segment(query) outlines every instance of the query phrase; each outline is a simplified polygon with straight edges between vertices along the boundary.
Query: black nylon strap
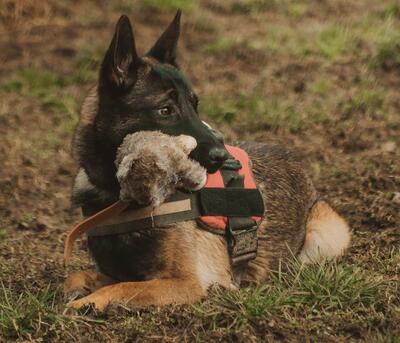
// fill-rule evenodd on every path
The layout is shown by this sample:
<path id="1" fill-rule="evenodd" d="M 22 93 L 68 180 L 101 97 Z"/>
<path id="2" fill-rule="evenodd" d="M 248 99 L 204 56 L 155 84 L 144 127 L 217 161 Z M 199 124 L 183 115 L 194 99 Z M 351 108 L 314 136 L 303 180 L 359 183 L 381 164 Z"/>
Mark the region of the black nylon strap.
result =
<path id="1" fill-rule="evenodd" d="M 202 215 L 218 215 L 236 217 L 264 216 L 264 211 L 263 200 L 260 193 L 257 189 L 248 189 L 232 187 L 233 188 L 204 188 L 199 193 L 199 200 L 201 207 L 201 211 Z"/>
<path id="2" fill-rule="evenodd" d="M 226 231 L 226 237 L 230 259 L 233 266 L 244 265 L 251 260 L 256 258 L 258 243 L 257 230 L 258 226 L 255 220 L 250 217 L 252 216 L 228 216 Z M 225 185 L 228 189 L 237 188 L 244 190 L 244 176 L 240 175 L 237 170 L 228 169 L 230 170 L 221 169 L 221 172 Z M 260 208 L 261 216 L 264 214 L 264 207 L 262 197 L 261 201 L 257 200 Z M 261 196 L 258 190 L 256 190 L 258 195 Z M 255 199 L 253 195 L 251 199 Z M 248 199 L 244 199 L 246 202 Z"/>
<path id="3" fill-rule="evenodd" d="M 225 188 L 230 187 L 244 188 L 244 177 L 241 175 L 235 170 L 230 170 L 222 169 L 221 172 Z"/>

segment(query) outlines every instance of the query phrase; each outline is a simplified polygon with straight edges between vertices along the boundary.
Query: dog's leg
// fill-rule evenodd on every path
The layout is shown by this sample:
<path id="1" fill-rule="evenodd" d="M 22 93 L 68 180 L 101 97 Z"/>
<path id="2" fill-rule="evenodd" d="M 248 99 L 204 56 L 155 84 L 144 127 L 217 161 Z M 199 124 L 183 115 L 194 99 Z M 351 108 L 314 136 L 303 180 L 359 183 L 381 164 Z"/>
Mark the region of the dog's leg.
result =
<path id="1" fill-rule="evenodd" d="M 318 201 L 313 207 L 307 221 L 306 230 L 306 236 L 304 245 L 299 255 L 299 260 L 306 263 L 317 262 L 325 258 L 330 258 L 340 256 L 349 246 L 351 238 L 350 228 L 344 219 L 338 214 L 324 201 Z"/>
<path id="2" fill-rule="evenodd" d="M 102 274 L 97 273 L 93 271 L 81 271 L 79 272 L 75 272 L 69 275 L 65 281 L 63 289 L 64 297 L 69 301 L 79 298 L 81 298 L 95 291 L 100 288 L 111 284 L 115 282 L 112 279 Z"/>
<path id="3" fill-rule="evenodd" d="M 206 291 L 195 281 L 188 279 L 156 279 L 154 280 L 139 282 L 124 282 L 104 287 L 83 298 L 70 302 L 67 306 L 78 309 L 91 304 L 98 310 L 103 311 L 109 305 L 115 305 L 120 304 L 134 308 L 139 308 L 154 305 L 159 306 L 171 304 L 177 304 L 192 303 L 198 300 L 202 297 L 206 295 Z"/>

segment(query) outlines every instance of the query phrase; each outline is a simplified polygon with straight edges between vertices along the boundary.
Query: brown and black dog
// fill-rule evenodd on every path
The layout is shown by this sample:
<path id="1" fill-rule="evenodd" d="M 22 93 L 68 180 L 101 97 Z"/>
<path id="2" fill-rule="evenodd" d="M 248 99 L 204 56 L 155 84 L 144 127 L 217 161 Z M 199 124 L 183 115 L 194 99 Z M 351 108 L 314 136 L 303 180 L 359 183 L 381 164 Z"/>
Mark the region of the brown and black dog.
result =
<path id="1" fill-rule="evenodd" d="M 228 288 L 237 286 L 243 281 L 263 282 L 268 276 L 268 272 L 278 268 L 279 263 L 295 255 L 303 262 L 312 262 L 341 255 L 350 243 L 350 230 L 345 221 L 325 202 L 320 200 L 298 157 L 282 146 L 270 143 L 237 143 L 246 151 L 252 160 L 254 174 L 266 206 L 265 217 L 258 231 L 258 256 L 244 268 L 231 267 L 225 238 L 198 228 L 195 221 L 186 221 L 161 229 L 144 230 L 110 236 L 88 237 L 88 246 L 97 266 L 97 270 L 72 273 L 64 283 L 64 292 L 72 308 L 79 308 L 91 304 L 103 311 L 109 304 L 124 304 L 131 307 L 191 303 L 206 295 L 209 287 L 215 283 Z M 114 163 L 117 149 L 126 135 L 139 131 L 157 131 L 174 136 L 184 134 L 196 138 L 197 146 L 190 157 L 197 161 L 211 173 L 219 169 L 228 156 L 223 144 L 200 119 L 197 110 L 197 97 L 176 62 L 176 49 L 179 35 L 180 15 L 179 10 L 170 25 L 144 57 L 137 56 L 133 32 L 128 17 L 120 17 L 113 39 L 102 64 L 97 85 L 92 89 L 84 102 L 73 142 L 74 151 L 80 165 L 80 170 L 75 182 L 73 200 L 75 204 L 82 207 L 87 216 L 118 200 L 120 191 Z"/>

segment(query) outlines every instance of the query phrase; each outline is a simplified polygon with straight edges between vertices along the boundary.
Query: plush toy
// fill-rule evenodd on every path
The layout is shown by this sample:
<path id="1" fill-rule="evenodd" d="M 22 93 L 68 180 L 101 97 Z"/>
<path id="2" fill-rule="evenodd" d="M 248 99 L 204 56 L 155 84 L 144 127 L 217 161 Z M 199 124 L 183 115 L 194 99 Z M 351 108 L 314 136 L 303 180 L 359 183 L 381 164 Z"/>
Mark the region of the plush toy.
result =
<path id="1" fill-rule="evenodd" d="M 155 208 L 161 204 L 178 189 L 180 188 L 192 191 L 199 190 L 205 185 L 207 178 L 206 170 L 197 162 L 187 157 L 190 153 L 197 145 L 196 140 L 192 137 L 184 135 L 176 136 L 170 136 L 157 131 L 141 131 L 126 136 L 117 153 L 117 157 L 115 162 L 117 169 L 117 178 L 120 184 L 120 199 L 124 201 L 133 201 L 140 205 L 151 205 Z"/>

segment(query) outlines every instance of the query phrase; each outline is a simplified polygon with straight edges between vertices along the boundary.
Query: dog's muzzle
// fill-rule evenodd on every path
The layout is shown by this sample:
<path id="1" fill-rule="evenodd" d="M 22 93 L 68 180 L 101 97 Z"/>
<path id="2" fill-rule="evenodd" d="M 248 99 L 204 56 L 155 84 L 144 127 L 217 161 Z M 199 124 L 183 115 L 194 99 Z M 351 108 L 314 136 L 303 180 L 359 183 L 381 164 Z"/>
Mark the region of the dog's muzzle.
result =
<path id="1" fill-rule="evenodd" d="M 196 149 L 190 154 L 190 158 L 191 158 L 197 161 L 206 169 L 208 173 L 214 173 L 220 169 L 223 165 L 225 161 L 227 161 L 230 157 L 229 152 L 223 147 L 211 147 L 208 145 L 200 143 Z"/>

